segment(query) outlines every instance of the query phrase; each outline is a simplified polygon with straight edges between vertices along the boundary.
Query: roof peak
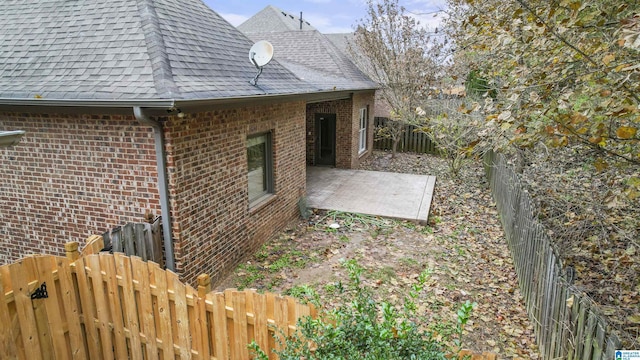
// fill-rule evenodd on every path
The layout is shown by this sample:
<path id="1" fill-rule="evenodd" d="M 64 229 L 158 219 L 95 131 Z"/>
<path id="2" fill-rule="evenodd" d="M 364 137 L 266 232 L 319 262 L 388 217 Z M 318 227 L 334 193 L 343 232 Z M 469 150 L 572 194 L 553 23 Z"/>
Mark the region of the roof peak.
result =
<path id="1" fill-rule="evenodd" d="M 313 92 L 319 89 L 302 81 L 276 61 L 271 62 L 262 74 L 258 87 L 248 83 L 255 76 L 255 68 L 247 58 L 252 43 L 247 37 L 199 0 L 112 0 L 97 3 L 93 0 L 22 0 L 3 3 L 4 20 L 0 26 L 0 98 L 29 100 L 36 98 L 66 100 L 117 100 L 121 101 L 159 99 L 190 100 L 228 98 Z"/>
<path id="2" fill-rule="evenodd" d="M 304 19 L 302 12 L 298 15 L 293 14 L 282 10 L 275 6 L 271 5 L 267 5 L 267 6 L 250 18 L 238 26 L 239 30 L 246 34 L 260 32 L 274 32 L 300 30 L 303 31 L 317 30 L 311 24 L 311 23 Z"/>

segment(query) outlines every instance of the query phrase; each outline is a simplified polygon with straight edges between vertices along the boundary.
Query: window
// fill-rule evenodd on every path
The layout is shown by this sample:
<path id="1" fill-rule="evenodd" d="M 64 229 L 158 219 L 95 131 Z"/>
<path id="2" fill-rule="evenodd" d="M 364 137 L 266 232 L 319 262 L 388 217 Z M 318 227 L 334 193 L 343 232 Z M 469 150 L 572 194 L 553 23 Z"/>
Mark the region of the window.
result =
<path id="1" fill-rule="evenodd" d="M 359 153 L 363 153 L 367 148 L 367 132 L 368 112 L 368 108 L 361 108 L 360 111 L 359 137 Z"/>
<path id="2" fill-rule="evenodd" d="M 260 201 L 269 194 L 273 193 L 272 151 L 271 136 L 270 132 L 257 135 L 247 137 L 248 185 L 249 203 L 253 205 Z"/>

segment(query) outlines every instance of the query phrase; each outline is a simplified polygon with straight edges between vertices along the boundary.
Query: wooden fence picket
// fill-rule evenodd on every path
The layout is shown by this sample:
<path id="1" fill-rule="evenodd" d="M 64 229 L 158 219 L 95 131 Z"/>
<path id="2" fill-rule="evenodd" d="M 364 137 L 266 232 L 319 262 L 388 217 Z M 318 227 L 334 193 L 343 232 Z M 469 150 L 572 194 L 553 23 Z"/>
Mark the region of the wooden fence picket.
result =
<path id="1" fill-rule="evenodd" d="M 173 344 L 172 322 L 168 291 L 158 291 L 155 295 L 157 304 L 154 310 L 154 316 L 156 316 L 156 323 L 159 325 L 155 328 L 160 340 L 158 344 L 162 351 L 163 358 L 166 360 L 175 359 Z M 156 289 L 168 289 L 167 284 L 166 273 L 157 266 L 153 266 L 153 263 L 149 268 L 150 286 Z"/>
<path id="2" fill-rule="evenodd" d="M 173 297 L 172 316 L 173 316 L 172 323 L 174 326 L 174 344 L 177 345 L 178 354 L 180 359 L 189 359 L 191 346 L 190 341 L 191 336 L 189 332 L 187 303 L 185 286 L 181 282 L 176 274 L 171 272 L 165 272 L 166 276 L 169 294 L 173 293 Z"/>
<path id="3" fill-rule="evenodd" d="M 54 273 L 51 269 L 57 268 L 56 259 L 52 257 L 37 257 L 35 256 L 30 258 L 34 261 L 36 269 L 35 279 L 36 277 L 39 283 L 46 284 L 49 300 L 41 302 L 44 307 L 46 321 L 46 325 L 52 349 L 52 355 L 58 359 L 64 359 L 67 352 L 64 327 L 60 325 L 64 323 L 61 310 L 63 308 L 59 302 L 60 298 L 56 281 L 54 277 Z M 59 275 L 56 271 L 55 275 Z"/>
<path id="4" fill-rule="evenodd" d="M 288 312 L 286 305 L 287 305 L 286 299 L 279 296 L 273 295 L 273 312 L 274 324 L 277 329 L 283 333 L 275 335 L 281 340 L 276 342 L 275 348 L 282 351 L 285 337 L 289 335 Z"/>
<path id="5" fill-rule="evenodd" d="M 200 276 L 198 290 L 181 282 L 175 273 L 161 269 L 157 264 L 119 253 L 111 254 L 105 252 L 78 257 L 76 245 L 67 246 L 68 258 L 62 258 L 49 255 L 28 257 L 16 263 L 0 267 L 0 292 L 5 298 L 0 304 L 0 320 L 5 326 L 0 327 L 0 357 L 24 359 L 177 359 L 249 359 L 248 344 L 254 340 L 273 359 L 278 358 L 270 349 L 282 346 L 273 340 L 273 336 L 288 335 L 294 333 L 297 319 L 317 312 L 313 306 L 300 304 L 292 298 L 269 294 L 260 294 L 253 290 L 230 289 L 222 293 L 211 292 L 209 276 Z M 35 298 L 30 297 L 44 282 L 49 297 Z"/>
<path id="6" fill-rule="evenodd" d="M 123 325 L 128 331 L 128 337 L 130 341 L 129 353 L 129 357 L 133 360 L 143 359 L 142 349 L 142 345 L 140 337 L 140 325 L 139 314 L 143 313 L 139 311 L 137 298 L 142 298 L 142 296 L 136 298 L 136 292 L 133 281 L 132 274 L 131 263 L 130 258 L 120 253 L 113 254 L 115 265 L 115 275 L 122 280 L 122 301 Z M 142 283 L 140 290 L 144 289 Z"/>
<path id="7" fill-rule="evenodd" d="M 112 336 L 110 332 L 110 321 L 108 300 L 104 288 L 104 282 L 102 277 L 102 273 L 100 269 L 100 255 L 96 255 L 88 258 L 87 266 L 91 269 L 90 274 L 90 281 L 93 293 L 98 324 L 97 329 L 99 333 L 102 349 L 102 353 L 107 360 L 112 360 L 114 359 L 112 350 L 114 346 Z"/>
<path id="8" fill-rule="evenodd" d="M 126 338 L 122 313 L 123 306 L 117 281 L 115 265 L 113 259 L 115 258 L 104 253 L 98 256 L 99 260 L 99 268 L 93 268 L 91 273 L 104 273 L 104 277 L 100 280 L 104 283 L 106 290 L 106 294 L 109 312 L 108 320 L 109 332 L 115 347 L 115 355 L 116 359 L 123 359 L 128 357 L 127 351 Z"/>
<path id="9" fill-rule="evenodd" d="M 42 343 L 41 335 L 39 331 L 36 312 L 33 305 L 40 307 L 36 304 L 33 304 L 30 295 L 30 288 L 28 279 L 28 275 L 33 273 L 33 259 L 28 257 L 19 262 L 9 265 L 10 278 L 12 285 L 13 302 L 15 303 L 17 317 L 20 325 L 22 345 L 26 357 L 30 359 L 41 359 L 44 357 L 51 356 L 47 346 L 47 339 Z"/>
<path id="10" fill-rule="evenodd" d="M 0 327 L 0 359 L 8 359 L 18 354 L 15 339 L 17 335 L 13 330 L 13 323 L 6 297 L 7 291 L 5 291 L 5 284 L 6 276 L 0 271 L 0 293 L 3 301 L 0 301 L 0 323 L 4 325 Z"/>
<path id="11" fill-rule="evenodd" d="M 269 339 L 267 309 L 267 304 L 266 297 L 252 291 L 246 295 L 253 297 L 253 307 L 254 326 L 253 324 L 254 332 L 254 337 L 256 342 L 261 349 L 269 349 Z"/>
<path id="12" fill-rule="evenodd" d="M 201 296 L 198 292 L 198 296 L 194 296 L 194 321 L 190 332 L 192 335 L 192 348 L 196 350 L 196 353 L 199 359 L 209 359 L 211 355 L 210 343 L 209 338 L 212 334 L 209 333 L 209 329 L 207 325 L 207 318 L 208 318 L 206 306 L 206 293 Z"/>
<path id="13" fill-rule="evenodd" d="M 561 259 L 548 236 L 546 230 L 534 216 L 532 202 L 516 175 L 509 167 L 504 156 L 489 151 L 485 156 L 485 169 L 490 188 L 497 206 L 510 250 L 514 259 L 519 284 L 529 316 L 532 322 L 541 354 L 543 359 L 552 359 L 565 358 L 569 360 L 599 360 L 607 356 L 611 357 L 620 344 L 618 337 L 608 325 L 606 318 L 600 314 L 591 299 L 573 287 L 565 277 L 565 271 Z"/>
<path id="14" fill-rule="evenodd" d="M 87 274 L 85 262 L 88 258 L 81 257 L 74 263 L 79 295 L 82 306 L 82 314 L 84 326 L 86 333 L 86 339 L 85 339 L 88 349 L 88 357 L 91 359 L 103 359 L 102 348 L 99 332 L 95 321 L 97 317 L 96 312 L 96 308 L 95 298 L 92 289 L 91 280 Z"/>
<path id="15" fill-rule="evenodd" d="M 144 349 L 145 359 L 157 358 L 158 352 L 154 306 L 153 306 L 150 281 L 150 274 L 149 267 L 157 266 L 155 263 L 144 263 L 141 259 L 136 257 L 130 258 L 123 255 L 119 255 L 124 261 L 128 262 L 131 267 L 131 283 L 136 282 L 140 285 L 140 290 L 135 298 L 138 302 L 137 310 L 140 323 L 140 330 L 142 334 L 140 342 L 144 344 Z"/>
<path id="16" fill-rule="evenodd" d="M 233 310 L 233 357 L 238 359 L 245 358 L 249 358 L 247 345 L 249 342 L 247 335 L 247 319 L 246 312 L 245 293 L 240 291 L 234 291 L 230 292 L 231 296 L 231 303 Z"/>
<path id="17" fill-rule="evenodd" d="M 213 305 L 211 313 L 212 313 L 209 331 L 210 334 L 216 334 L 211 344 L 215 344 L 214 349 L 214 355 L 219 359 L 227 359 L 230 355 L 229 350 L 230 346 L 229 341 L 229 336 L 227 322 L 226 301 L 223 293 L 209 293 L 207 297 Z"/>

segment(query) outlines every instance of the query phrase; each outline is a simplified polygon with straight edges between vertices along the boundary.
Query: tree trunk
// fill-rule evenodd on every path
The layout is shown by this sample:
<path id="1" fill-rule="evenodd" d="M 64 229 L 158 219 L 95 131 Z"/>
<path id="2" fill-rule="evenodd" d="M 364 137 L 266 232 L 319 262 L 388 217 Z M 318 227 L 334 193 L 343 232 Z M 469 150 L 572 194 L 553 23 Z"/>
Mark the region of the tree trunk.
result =
<path id="1" fill-rule="evenodd" d="M 393 139 L 392 150 L 392 159 L 394 159 L 397 151 L 397 147 L 400 140 L 400 137 L 398 137 Z"/>

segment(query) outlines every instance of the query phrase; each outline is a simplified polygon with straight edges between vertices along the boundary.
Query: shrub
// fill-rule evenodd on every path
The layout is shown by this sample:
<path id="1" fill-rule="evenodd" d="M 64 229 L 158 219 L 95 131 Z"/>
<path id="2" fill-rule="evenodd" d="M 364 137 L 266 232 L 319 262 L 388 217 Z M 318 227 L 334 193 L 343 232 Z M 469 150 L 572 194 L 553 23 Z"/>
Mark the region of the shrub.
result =
<path id="1" fill-rule="evenodd" d="M 457 352 L 460 348 L 460 335 L 474 305 L 468 302 L 458 310 L 458 324 L 452 332 L 457 334 L 456 349 L 451 349 L 441 340 L 436 340 L 426 325 L 421 323 L 417 310 L 416 300 L 422 291 L 430 274 L 430 270 L 425 270 L 419 277 L 417 283 L 412 286 L 401 306 L 385 301 L 375 301 L 371 290 L 360 281 L 363 269 L 354 260 L 344 262 L 349 276 L 349 282 L 346 287 L 339 283 L 335 288 L 344 300 L 343 304 L 332 310 L 324 312 L 317 318 L 306 317 L 299 320 L 297 332 L 292 336 L 284 337 L 281 331 L 276 340 L 285 346 L 281 351 L 274 350 L 282 360 L 305 359 L 360 359 L 373 360 L 416 359 L 443 360 L 448 358 L 444 355 Z M 254 341 L 250 346 L 258 359 L 263 360 L 269 357 Z M 314 294 L 310 294 L 310 288 L 304 287 L 304 296 L 308 299 L 319 299 Z"/>

